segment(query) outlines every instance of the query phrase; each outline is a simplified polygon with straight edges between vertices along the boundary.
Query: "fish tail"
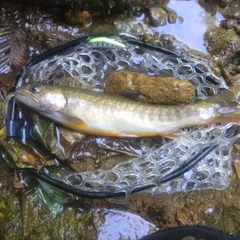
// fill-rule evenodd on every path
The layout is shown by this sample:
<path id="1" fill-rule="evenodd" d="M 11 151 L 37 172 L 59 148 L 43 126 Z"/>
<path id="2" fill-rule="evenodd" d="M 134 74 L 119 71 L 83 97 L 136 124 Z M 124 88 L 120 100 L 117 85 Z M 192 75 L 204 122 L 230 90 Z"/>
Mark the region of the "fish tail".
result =
<path id="1" fill-rule="evenodd" d="M 207 103 L 211 104 L 215 111 L 216 112 L 215 123 L 234 122 L 240 122 L 240 85 L 237 85 L 233 87 L 223 91 L 223 92 L 207 99 L 206 102 Z"/>

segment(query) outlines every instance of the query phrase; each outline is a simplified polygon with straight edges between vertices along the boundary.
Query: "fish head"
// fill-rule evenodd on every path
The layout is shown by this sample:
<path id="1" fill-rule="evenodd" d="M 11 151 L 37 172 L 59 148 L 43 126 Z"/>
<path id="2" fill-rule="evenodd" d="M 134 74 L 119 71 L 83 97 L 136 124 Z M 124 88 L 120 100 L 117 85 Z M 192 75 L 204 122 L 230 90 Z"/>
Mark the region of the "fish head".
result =
<path id="1" fill-rule="evenodd" d="M 16 89 L 14 95 L 16 99 L 31 108 L 37 111 L 48 113 L 49 113 L 62 110 L 66 104 L 67 101 L 66 98 L 61 90 L 61 88 L 57 88 L 53 86 L 49 85 L 31 84 L 27 84 L 27 85 L 20 87 Z"/>

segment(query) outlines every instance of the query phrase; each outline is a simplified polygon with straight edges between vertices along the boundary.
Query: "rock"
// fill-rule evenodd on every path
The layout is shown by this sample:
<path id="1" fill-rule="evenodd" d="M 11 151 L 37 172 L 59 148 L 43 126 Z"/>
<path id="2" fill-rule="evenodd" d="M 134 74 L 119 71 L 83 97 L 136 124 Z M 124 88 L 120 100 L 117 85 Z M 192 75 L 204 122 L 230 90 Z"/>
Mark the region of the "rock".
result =
<path id="1" fill-rule="evenodd" d="M 232 29 L 239 25 L 239 21 L 235 19 L 225 19 L 220 22 L 220 27 L 224 28 L 225 29 Z"/>
<path id="2" fill-rule="evenodd" d="M 240 20 L 232 19 L 225 19 L 220 22 L 220 27 L 227 29 L 231 29 L 235 30 L 235 31 L 239 36 L 240 34 Z"/>
<path id="3" fill-rule="evenodd" d="M 238 34 L 232 29 L 227 30 L 220 27 L 210 26 L 207 30 L 204 36 L 204 38 L 207 44 L 207 50 L 218 59 L 217 65 L 225 71 L 230 71 L 228 72 L 234 75 L 236 71 L 235 70 L 238 66 L 238 52 L 240 48 L 240 38 Z"/>
<path id="4" fill-rule="evenodd" d="M 229 6 L 230 4 L 230 0 L 199 0 L 198 3 L 200 5 L 204 8 L 206 12 L 210 13 L 212 16 L 216 14 L 217 12 L 222 10 L 222 8 L 225 8 Z M 224 9 L 223 11 L 225 11 Z"/>
<path id="5" fill-rule="evenodd" d="M 183 80 L 178 79 L 171 77 L 152 77 L 141 74 L 140 73 L 124 71 L 116 71 L 109 75 L 105 81 L 105 92 L 113 94 L 128 92 L 139 93 L 141 101 L 150 103 L 169 104 L 190 103 L 194 98 L 195 92 L 194 88 L 192 84 Z"/>
<path id="6" fill-rule="evenodd" d="M 175 11 L 169 11 L 167 14 L 168 23 L 169 23 L 173 24 L 177 22 L 178 18 L 178 16 Z M 178 19 L 181 20 L 181 19 L 182 18 Z"/>
<path id="7" fill-rule="evenodd" d="M 220 0 L 219 3 L 220 7 L 224 8 L 228 6 L 230 4 L 230 0 Z"/>
<path id="8" fill-rule="evenodd" d="M 234 161 L 234 166 L 238 179 L 240 179 L 240 159 L 238 159 Z"/>
<path id="9" fill-rule="evenodd" d="M 72 25 L 82 25 L 87 26 L 91 25 L 92 21 L 92 15 L 87 11 L 77 11 L 75 14 L 72 9 L 69 9 L 64 15 L 67 22 Z"/>
<path id="10" fill-rule="evenodd" d="M 220 6 L 227 6 L 224 8 L 219 8 L 219 12 L 226 18 L 229 18 L 240 19 L 240 4 L 239 0 L 231 0 L 233 1 L 226 0 L 222 0 L 221 3 L 222 5 Z"/>
<path id="11" fill-rule="evenodd" d="M 190 211 L 189 213 L 186 208 L 182 208 L 177 210 L 175 218 L 179 225 L 192 225 L 192 220 L 190 215 Z"/>
<path id="12" fill-rule="evenodd" d="M 167 13 L 163 8 L 159 7 L 151 7 L 149 10 L 149 17 L 151 22 L 153 26 L 157 27 L 159 26 L 163 26 L 167 24 Z"/>

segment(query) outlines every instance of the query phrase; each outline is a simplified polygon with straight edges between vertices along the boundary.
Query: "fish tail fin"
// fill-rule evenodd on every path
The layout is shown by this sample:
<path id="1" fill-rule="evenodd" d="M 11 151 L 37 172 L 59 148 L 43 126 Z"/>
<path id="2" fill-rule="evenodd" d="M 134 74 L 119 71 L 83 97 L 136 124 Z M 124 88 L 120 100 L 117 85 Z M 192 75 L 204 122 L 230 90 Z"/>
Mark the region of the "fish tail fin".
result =
<path id="1" fill-rule="evenodd" d="M 207 99 L 206 102 L 211 104 L 215 109 L 217 114 L 216 115 L 215 122 L 217 123 L 230 122 L 240 122 L 240 85 L 237 85 L 233 87 L 225 90 L 221 93 Z"/>

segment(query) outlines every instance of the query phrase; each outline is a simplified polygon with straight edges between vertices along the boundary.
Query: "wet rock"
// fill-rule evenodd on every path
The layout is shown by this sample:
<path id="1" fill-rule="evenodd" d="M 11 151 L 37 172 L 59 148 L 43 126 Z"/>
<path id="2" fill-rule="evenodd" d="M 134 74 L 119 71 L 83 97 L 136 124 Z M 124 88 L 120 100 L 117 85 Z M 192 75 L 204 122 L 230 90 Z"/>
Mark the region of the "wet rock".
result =
<path id="1" fill-rule="evenodd" d="M 71 9 L 69 9 L 64 15 L 67 22 L 72 25 L 80 25 L 89 26 L 92 22 L 92 15 L 87 11 L 75 11 L 75 12 Z"/>
<path id="2" fill-rule="evenodd" d="M 210 53 L 210 54 L 215 56 L 218 60 L 217 64 L 226 70 L 227 65 L 234 62 L 235 68 L 238 66 L 238 53 L 240 50 L 240 39 L 236 32 L 233 29 L 227 30 L 220 27 L 210 26 L 207 30 L 204 36 L 204 38 L 207 44 L 207 49 Z M 233 71 L 233 66 L 228 66 L 230 67 L 229 71 Z"/>
<path id="3" fill-rule="evenodd" d="M 239 0 L 231 0 L 233 1 L 224 0 L 226 1 L 223 0 L 222 3 L 224 6 L 224 1 L 225 3 L 225 7 L 226 5 L 228 6 L 224 8 L 220 8 L 219 11 L 225 18 L 240 19 L 240 4 Z"/>
<path id="4" fill-rule="evenodd" d="M 173 50 L 179 53 L 183 53 L 184 54 L 189 51 L 189 47 L 187 45 L 176 39 L 174 35 L 170 34 L 162 34 L 159 39 L 162 43 L 165 48 Z"/>
<path id="5" fill-rule="evenodd" d="M 227 79 L 229 79 L 230 84 L 228 85 L 232 84 L 231 85 L 239 84 L 240 77 L 240 73 L 238 73 L 233 76 L 230 75 L 230 73 Z"/>
<path id="6" fill-rule="evenodd" d="M 240 159 L 238 159 L 234 161 L 234 165 L 235 171 L 239 180 L 240 180 Z"/>
<path id="7" fill-rule="evenodd" d="M 171 77 L 151 77 L 138 73 L 134 72 L 122 71 L 116 71 L 111 74 L 106 78 L 105 83 L 105 92 L 113 94 L 124 92 L 136 93 L 140 95 L 140 100 L 145 102 L 152 103 L 168 104 L 189 103 L 193 100 L 195 93 L 194 88 L 191 83 L 178 79 Z"/>
<path id="8" fill-rule="evenodd" d="M 176 23 L 178 16 L 176 12 L 172 9 L 167 6 L 169 2 L 169 0 L 161 0 L 156 2 L 158 3 L 148 8 L 149 12 L 149 17 L 151 22 L 153 26 L 157 27 L 158 26 L 163 26 L 167 24 L 167 22 L 170 23 Z"/>
<path id="9" fill-rule="evenodd" d="M 220 22 L 220 27 L 227 29 L 232 29 L 238 25 L 238 20 L 234 19 L 225 19 Z"/>
<path id="10" fill-rule="evenodd" d="M 220 23 L 220 27 L 224 28 L 225 29 L 231 29 L 235 30 L 238 35 L 240 35 L 240 20 L 234 19 L 224 19 L 226 20 L 222 20 Z"/>
<path id="11" fill-rule="evenodd" d="M 198 50 L 191 49 L 184 43 L 176 38 L 174 35 L 170 34 L 160 34 L 158 38 L 161 43 L 163 47 L 178 53 L 180 54 L 187 55 L 193 57 L 202 59 L 206 59 L 207 56 L 201 52 L 197 51 Z"/>
<path id="12" fill-rule="evenodd" d="M 191 225 L 193 224 L 192 219 L 192 217 L 189 211 L 187 210 L 189 209 L 182 208 L 178 210 L 177 209 L 176 216 L 176 221 L 177 221 L 179 225 Z"/>
<path id="13" fill-rule="evenodd" d="M 225 8 L 225 7 L 229 6 L 229 5 L 231 1 L 229 0 L 200 0 L 198 1 L 199 5 L 201 5 L 205 10 L 205 11 L 213 15 L 215 15 L 219 9 L 219 7 L 221 11 L 221 8 Z"/>
<path id="14" fill-rule="evenodd" d="M 220 7 L 222 7 L 223 8 L 228 6 L 230 4 L 231 0 L 221 0 L 219 1 Z"/>
<path id="15" fill-rule="evenodd" d="M 203 0 L 199 0 L 198 3 L 206 12 L 211 14 L 213 16 L 217 13 L 218 7 L 218 2 L 216 1 Z"/>
<path id="16" fill-rule="evenodd" d="M 149 17 L 151 22 L 153 26 L 157 27 L 159 26 L 163 26 L 167 24 L 167 13 L 163 8 L 159 7 L 151 7 L 149 10 Z"/>
<path id="17" fill-rule="evenodd" d="M 183 22 L 183 18 L 180 17 L 179 19 L 178 16 L 175 11 L 168 11 L 167 15 L 168 23 L 171 23 L 172 24 L 177 22 L 177 18 L 180 22 L 182 20 Z"/>

